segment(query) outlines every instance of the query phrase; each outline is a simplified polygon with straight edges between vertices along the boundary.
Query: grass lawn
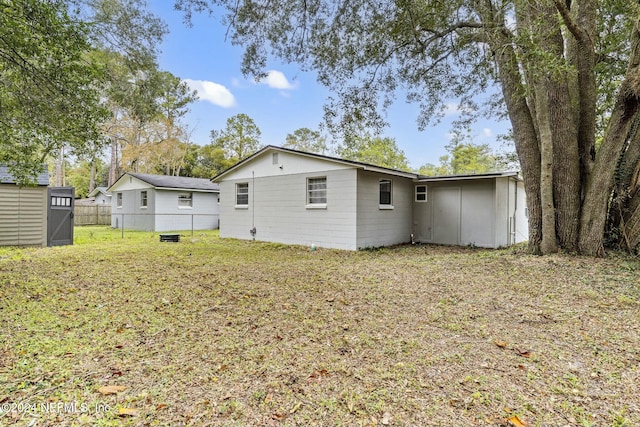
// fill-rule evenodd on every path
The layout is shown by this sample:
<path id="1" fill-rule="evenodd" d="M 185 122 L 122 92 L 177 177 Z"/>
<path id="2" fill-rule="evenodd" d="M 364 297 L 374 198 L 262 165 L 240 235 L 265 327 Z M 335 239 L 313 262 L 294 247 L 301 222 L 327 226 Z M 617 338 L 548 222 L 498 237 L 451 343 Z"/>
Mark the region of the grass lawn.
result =
<path id="1" fill-rule="evenodd" d="M 362 252 L 311 250 L 305 247 L 219 239 L 216 232 L 187 233 L 179 243 L 159 243 L 158 233 L 128 232 L 122 240 L 119 232 L 103 227 L 76 228 L 76 245 L 67 247 L 0 250 L 0 425 L 41 426 L 207 426 L 522 426 L 640 426 L 640 260 L 615 256 L 605 259 L 562 256 L 534 257 L 513 252 L 429 246 L 409 246 Z"/>

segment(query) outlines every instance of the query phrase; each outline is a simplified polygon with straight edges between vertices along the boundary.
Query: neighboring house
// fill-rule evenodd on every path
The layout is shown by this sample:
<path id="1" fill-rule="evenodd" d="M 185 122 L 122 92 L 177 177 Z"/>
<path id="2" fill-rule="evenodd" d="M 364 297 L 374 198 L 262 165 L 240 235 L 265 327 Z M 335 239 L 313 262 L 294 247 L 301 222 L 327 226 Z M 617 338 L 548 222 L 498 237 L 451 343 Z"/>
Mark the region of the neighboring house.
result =
<path id="1" fill-rule="evenodd" d="M 93 198 L 93 203 L 99 205 L 111 205 L 111 194 L 107 191 L 107 187 L 103 187 L 99 186 L 94 189 L 88 196 L 89 198 Z"/>
<path id="2" fill-rule="evenodd" d="M 111 226 L 115 228 L 119 228 L 152 231 L 189 230 L 214 229 L 218 228 L 219 218 L 219 186 L 206 179 L 133 173 L 125 173 L 107 190 L 112 196 Z"/>
<path id="3" fill-rule="evenodd" d="M 392 245 L 411 241 L 429 243 L 478 246 L 496 248 L 527 240 L 528 232 L 524 188 L 519 175 L 513 172 L 443 177 L 427 177 L 412 173 L 321 155 L 272 146 L 268 146 L 213 178 L 220 186 L 222 197 L 220 204 L 220 236 L 353 250 Z"/>
<path id="4" fill-rule="evenodd" d="M 0 166 L 0 246 L 47 246 L 47 196 L 49 180 L 47 171 L 42 173 L 36 179 L 37 185 L 33 187 L 21 187 L 16 184 L 13 177 L 5 166 Z"/>

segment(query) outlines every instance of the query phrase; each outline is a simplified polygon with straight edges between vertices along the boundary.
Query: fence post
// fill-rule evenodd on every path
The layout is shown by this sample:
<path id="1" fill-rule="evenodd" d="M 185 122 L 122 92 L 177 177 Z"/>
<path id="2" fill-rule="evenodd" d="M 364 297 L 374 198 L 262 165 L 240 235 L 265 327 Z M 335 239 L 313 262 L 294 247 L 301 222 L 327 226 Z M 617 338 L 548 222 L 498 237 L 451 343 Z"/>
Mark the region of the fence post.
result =
<path id="1" fill-rule="evenodd" d="M 121 238 L 124 239 L 124 213 L 122 213 L 121 230 Z"/>
<path id="2" fill-rule="evenodd" d="M 191 237 L 195 236 L 194 235 L 194 214 L 191 214 Z"/>

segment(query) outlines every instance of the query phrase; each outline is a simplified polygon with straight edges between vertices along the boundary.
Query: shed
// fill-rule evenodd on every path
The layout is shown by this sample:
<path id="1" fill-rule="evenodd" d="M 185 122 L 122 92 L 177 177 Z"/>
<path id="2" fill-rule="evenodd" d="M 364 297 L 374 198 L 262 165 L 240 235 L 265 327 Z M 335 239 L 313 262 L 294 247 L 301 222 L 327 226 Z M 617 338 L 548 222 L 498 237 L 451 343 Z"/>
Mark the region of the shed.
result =
<path id="1" fill-rule="evenodd" d="M 36 177 L 36 185 L 32 187 L 18 186 L 7 166 L 0 166 L 0 246 L 47 246 L 47 195 L 49 180 L 47 172 L 43 172 Z"/>
<path id="2" fill-rule="evenodd" d="M 160 232 L 165 231 L 217 229 L 219 224 L 219 186 L 207 179 L 134 173 L 128 172 L 122 175 L 107 191 L 112 194 L 111 226 L 115 228 L 120 228 Z"/>
<path id="3" fill-rule="evenodd" d="M 220 236 L 352 250 L 413 242 L 492 247 L 506 246 L 527 239 L 526 201 L 521 180 L 516 172 L 442 177 L 426 177 L 415 173 L 385 168 L 369 164 L 273 146 L 268 146 L 218 175 L 212 180 L 219 183 L 221 195 L 220 212 L 221 219 Z"/>
<path id="4" fill-rule="evenodd" d="M 93 199 L 93 204 L 100 205 L 111 205 L 111 199 L 112 195 L 107 191 L 107 187 L 99 186 L 89 193 L 88 197 Z"/>

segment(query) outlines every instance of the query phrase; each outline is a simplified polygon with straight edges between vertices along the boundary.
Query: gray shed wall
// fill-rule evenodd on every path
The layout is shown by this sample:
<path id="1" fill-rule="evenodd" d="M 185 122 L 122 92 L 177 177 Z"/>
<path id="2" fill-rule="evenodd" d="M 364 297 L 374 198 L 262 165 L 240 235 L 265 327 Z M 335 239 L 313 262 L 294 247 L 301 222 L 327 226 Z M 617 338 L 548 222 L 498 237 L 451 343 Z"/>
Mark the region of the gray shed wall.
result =
<path id="1" fill-rule="evenodd" d="M 152 188 L 136 189 L 117 191 L 112 192 L 112 227 L 117 228 L 122 228 L 124 223 L 124 229 L 147 231 L 154 231 L 155 197 L 155 190 Z M 141 207 L 141 191 L 147 191 L 147 207 Z M 117 207 L 117 193 L 122 193 L 122 206 Z"/>
<path id="2" fill-rule="evenodd" d="M 166 231 L 189 230 L 210 230 L 218 228 L 219 218 L 218 193 L 208 192 L 200 192 L 159 189 L 155 191 L 155 231 L 160 232 Z M 191 193 L 192 197 L 192 207 L 178 207 L 178 196 L 183 193 Z"/>
<path id="3" fill-rule="evenodd" d="M 47 186 L 31 187 L 19 187 L 14 184 L 0 184 L 0 246 L 46 246 L 47 234 Z"/>

